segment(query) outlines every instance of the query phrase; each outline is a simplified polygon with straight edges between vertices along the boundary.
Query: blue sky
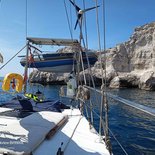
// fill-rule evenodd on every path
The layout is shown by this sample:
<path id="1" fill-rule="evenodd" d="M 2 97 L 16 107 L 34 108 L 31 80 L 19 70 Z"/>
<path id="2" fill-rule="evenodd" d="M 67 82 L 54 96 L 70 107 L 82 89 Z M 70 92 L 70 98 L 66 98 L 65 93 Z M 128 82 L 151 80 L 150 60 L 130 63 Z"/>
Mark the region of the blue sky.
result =
<path id="1" fill-rule="evenodd" d="M 135 27 L 139 26 L 155 21 L 155 0 L 105 0 L 106 14 L 106 44 L 107 48 L 112 47 L 122 42 L 127 41 L 133 32 Z M 58 38 L 70 38 L 70 34 L 68 28 L 64 5 L 64 0 L 28 0 L 27 29 L 27 36 L 33 37 Z M 0 51 L 4 58 L 4 63 L 10 58 L 25 45 L 26 41 L 25 7 L 26 0 L 1 0 L 0 9 Z M 94 10 L 86 13 L 89 43 L 89 48 L 94 49 L 98 49 L 97 37 L 96 30 L 96 15 Z M 14 72 L 23 74 L 23 69 L 19 63 L 20 58 L 15 58 L 12 62 L 7 65 L 4 69 L 0 70 L 0 76 L 4 76 L 6 74 L 10 72 Z M 66 0 L 67 7 L 69 12 L 71 6 L 73 28 L 76 20 L 74 8 L 70 4 L 68 0 Z M 85 0 L 86 4 L 86 7 L 91 7 L 95 5 L 95 0 Z M 102 27 L 102 21 L 101 23 L 102 15 L 102 7 L 99 8 L 100 28 Z M 83 8 L 83 0 L 75 0 L 79 7 Z M 78 39 L 79 29 L 73 32 L 74 38 Z M 48 50 L 52 51 L 55 49 L 51 46 Z M 99 4 L 101 4 L 103 0 L 98 0 Z M 101 36 L 103 33 L 101 30 Z M 20 54 L 24 54 L 25 50 L 24 52 Z"/>

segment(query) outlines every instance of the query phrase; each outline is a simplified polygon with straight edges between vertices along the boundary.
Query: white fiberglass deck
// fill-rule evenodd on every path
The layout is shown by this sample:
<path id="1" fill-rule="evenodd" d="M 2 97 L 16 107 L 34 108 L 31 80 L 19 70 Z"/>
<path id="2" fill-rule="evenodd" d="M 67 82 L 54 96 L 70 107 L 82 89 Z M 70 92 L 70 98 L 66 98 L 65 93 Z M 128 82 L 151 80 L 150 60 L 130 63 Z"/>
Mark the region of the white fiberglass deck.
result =
<path id="1" fill-rule="evenodd" d="M 23 119 L 19 119 L 11 117 L 0 116 L 0 126 L 1 136 L 0 134 L 1 142 L 0 149 L 2 153 L 7 150 L 14 155 L 21 155 L 25 154 L 30 155 L 32 150 L 33 155 L 56 155 L 61 143 L 63 143 L 62 147 L 62 151 L 64 151 L 64 155 L 109 155 L 109 153 L 104 143 L 105 142 L 99 143 L 99 137 L 97 134 L 90 132 L 89 128 L 89 124 L 85 117 L 81 116 L 79 109 L 68 109 L 63 111 L 63 113 L 49 112 L 47 111 L 43 112 L 35 113 Z M 68 120 L 49 140 L 45 139 L 46 133 L 54 126 L 49 122 L 53 122 L 56 124 L 65 117 L 65 119 L 67 114 Z M 22 144 L 9 144 L 9 148 L 5 149 L 5 146 L 3 147 L 2 141 L 8 140 L 4 138 L 7 137 L 10 142 L 10 140 L 22 142 Z M 0 112 L 11 110 L 7 108 L 0 108 Z M 25 135 L 25 138 L 19 139 L 21 135 Z M 38 116 L 42 116 L 43 119 L 38 118 Z M 11 147 L 17 149 L 10 149 Z M 4 136 L 5 133 L 5 137 Z"/>
<path id="2" fill-rule="evenodd" d="M 62 150 L 63 152 L 64 150 L 64 155 L 109 155 L 109 153 L 104 143 L 99 143 L 99 137 L 97 134 L 90 132 L 89 128 L 89 124 L 85 117 L 82 117 L 79 110 L 77 109 L 72 110 L 68 109 L 70 110 L 64 110 L 63 114 L 67 114 L 69 117 L 68 122 L 49 140 L 45 140 L 36 150 L 33 154 L 36 155 L 56 155 L 59 147 L 63 141 Z"/>

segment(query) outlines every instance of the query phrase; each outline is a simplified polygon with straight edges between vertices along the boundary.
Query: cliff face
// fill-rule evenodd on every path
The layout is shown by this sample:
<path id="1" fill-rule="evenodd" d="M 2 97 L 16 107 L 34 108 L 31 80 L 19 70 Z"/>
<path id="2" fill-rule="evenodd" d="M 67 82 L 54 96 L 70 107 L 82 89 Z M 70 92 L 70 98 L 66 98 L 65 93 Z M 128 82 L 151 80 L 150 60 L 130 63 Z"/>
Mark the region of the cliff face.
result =
<path id="1" fill-rule="evenodd" d="M 111 88 L 130 87 L 139 87 L 140 89 L 151 90 L 155 90 L 155 22 L 149 24 L 147 24 L 143 26 L 136 28 L 133 34 L 128 41 L 117 46 L 106 51 L 106 59 L 107 57 L 106 65 L 107 79 L 108 83 Z M 99 62 L 97 62 L 95 67 L 93 69 L 95 76 L 99 77 L 101 76 L 99 72 L 100 70 L 97 64 Z"/>
<path id="2" fill-rule="evenodd" d="M 136 28 L 133 34 L 127 42 L 120 44 L 113 48 L 107 50 L 106 52 L 106 56 L 107 62 L 106 60 L 107 83 L 111 88 L 130 87 L 138 87 L 141 89 L 151 90 L 155 90 L 155 22 L 152 23 L 148 24 L 147 24 L 143 26 Z M 93 76 L 94 76 L 99 79 L 101 78 L 101 71 L 100 67 L 99 62 L 95 62 L 97 63 L 92 68 Z M 102 61 L 104 61 L 104 55 L 102 55 Z M 103 73 L 106 70 L 104 69 Z"/>
<path id="3" fill-rule="evenodd" d="M 150 70 L 154 70 L 155 66 L 155 30 L 155 21 L 154 23 L 148 24 L 138 28 L 136 28 L 134 33 L 131 37 L 129 41 L 125 43 L 126 50 L 130 59 L 130 71 L 139 71 Z"/>
<path id="4" fill-rule="evenodd" d="M 30 78 L 29 79 L 31 82 L 45 84 L 50 84 L 54 85 L 61 84 L 66 84 L 65 80 L 68 75 L 68 73 L 61 74 L 60 72 L 60 74 L 56 73 L 41 72 L 37 70 L 33 71 L 30 75 Z"/>
<path id="5" fill-rule="evenodd" d="M 139 72 L 146 70 L 153 70 L 155 66 L 155 59 L 154 61 L 155 55 L 155 23 L 151 23 L 135 29 L 134 33 L 133 34 L 130 38 L 130 40 L 115 47 L 107 51 L 109 54 L 107 62 L 107 67 L 112 66 L 116 72 L 124 72 L 141 71 Z"/>

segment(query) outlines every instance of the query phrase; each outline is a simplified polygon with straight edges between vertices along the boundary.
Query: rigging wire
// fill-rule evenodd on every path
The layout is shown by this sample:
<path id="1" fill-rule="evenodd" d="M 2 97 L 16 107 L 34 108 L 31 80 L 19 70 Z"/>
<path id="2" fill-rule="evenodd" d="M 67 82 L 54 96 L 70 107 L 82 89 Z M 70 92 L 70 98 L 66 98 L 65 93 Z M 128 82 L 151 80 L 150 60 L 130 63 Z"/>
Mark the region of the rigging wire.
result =
<path id="1" fill-rule="evenodd" d="M 105 75 L 105 87 L 104 88 L 106 93 L 106 82 L 107 84 L 106 77 L 107 76 L 106 73 L 107 75 L 106 70 L 106 60 L 107 62 L 106 53 L 106 18 L 105 20 L 106 16 L 106 13 L 105 8 L 106 10 L 105 5 L 105 0 L 102 0 L 103 5 L 102 3 L 103 9 L 102 7 L 102 12 L 103 16 L 102 14 L 103 22 L 103 39 L 104 53 L 104 58 L 105 62 L 104 60 L 105 72 L 104 71 Z"/>
<path id="2" fill-rule="evenodd" d="M 104 88 L 101 88 L 101 100 L 100 115 L 100 121 L 99 134 L 102 135 L 102 123 L 103 117 L 102 119 L 103 108 L 104 106 L 105 112 L 105 121 L 104 132 L 106 145 L 108 149 L 110 154 L 112 153 L 110 141 L 109 137 L 108 126 L 108 105 L 107 101 L 106 94 L 103 89 Z M 103 70 L 102 60 L 101 47 L 101 39 L 100 34 L 99 19 L 98 6 L 97 8 L 98 4 L 98 0 L 96 0 L 96 18 L 97 28 L 98 38 L 98 42 L 100 57 L 101 75 L 102 73 L 102 85 L 103 87 L 104 81 L 103 75 L 104 77 Z M 106 77 L 105 78 L 106 80 Z"/>
<path id="3" fill-rule="evenodd" d="M 81 61 L 82 67 L 82 71 L 84 78 L 84 84 L 87 85 L 86 77 L 84 72 L 85 68 L 84 70 L 84 65 L 82 53 L 80 50 L 80 54 L 79 52 Z"/>
<path id="4" fill-rule="evenodd" d="M 21 49 L 12 57 L 2 66 L 1 65 L 0 70 L 3 68 L 12 60 L 24 49 L 26 49 L 24 48 L 28 45 L 26 45 Z"/>
<path id="5" fill-rule="evenodd" d="M 98 35 L 99 49 L 101 54 L 101 48 L 100 33 L 99 23 L 98 14 L 98 8 L 97 10 L 98 6 L 97 3 L 98 3 L 96 0 L 96 13 L 97 27 Z M 83 46 L 85 47 L 88 45 L 86 45 L 83 37 L 82 28 L 82 19 L 81 17 L 81 22 L 78 22 L 80 30 L 80 45 L 82 41 L 83 42 Z M 101 122 L 103 121 L 102 114 L 103 110 L 103 106 L 104 98 L 103 99 L 104 94 L 102 92 L 101 105 L 100 120 L 100 128 L 101 130 L 102 126 Z M 106 130 L 105 135 L 106 143 L 107 147 L 110 148 L 109 146 L 108 144 L 110 143 L 109 141 L 108 132 L 106 128 Z M 84 73 L 83 59 L 81 59 L 82 67 Z M 83 54 L 80 53 L 83 51 L 82 46 L 80 51 L 79 55 L 80 54 L 79 56 Z M 85 72 L 84 74 L 84 82 L 86 85 Z M 102 85 L 103 83 L 103 69 L 102 71 Z M 76 9 L 76 13 L 78 16 L 78 13 Z M 73 0 L 73 1 L 75 5 L 75 0 Z M 109 149 L 109 151 L 111 154 L 111 150 Z M 106 127 L 107 128 L 109 126 L 105 125 Z M 84 0 L 83 3 L 85 6 Z M 105 110 L 107 113 L 106 107 Z M 101 66 L 102 68 L 102 64 L 101 62 Z M 106 118 L 106 122 L 107 124 L 107 120 Z M 100 130 L 100 134 L 101 136 L 101 132 Z M 88 62 L 89 62 L 89 61 L 87 58 Z"/>
<path id="6" fill-rule="evenodd" d="M 70 2 L 70 24 L 71 30 L 71 34 L 73 34 L 73 28 L 72 15 L 72 7 Z"/>
<path id="7" fill-rule="evenodd" d="M 68 146 L 72 139 L 72 137 L 73 137 L 76 130 L 79 124 L 83 117 L 81 116 L 79 119 L 79 120 L 76 125 L 70 137 L 69 138 L 69 139 L 66 145 L 63 150 L 63 152 L 65 152 Z"/>
<path id="8" fill-rule="evenodd" d="M 92 84 L 93 82 L 93 86 L 95 89 L 95 85 L 94 80 L 92 76 L 92 73 L 89 61 L 87 52 L 84 53 L 86 53 L 86 57 L 88 65 L 88 69 L 89 75 L 91 76 Z M 84 16 L 85 22 L 84 21 L 85 29 L 85 33 L 86 37 L 85 35 L 86 40 L 86 44 L 85 48 L 89 49 L 88 48 L 88 41 L 87 28 L 86 16 L 84 12 Z M 85 0 L 83 0 L 83 1 L 84 11 L 86 7 L 85 6 Z"/>
<path id="9" fill-rule="evenodd" d="M 27 36 L 28 32 L 27 29 L 28 25 L 27 27 L 28 14 L 27 16 L 28 10 L 27 12 L 28 8 L 28 1 L 26 0 L 25 3 L 26 3 L 25 8 L 25 25 L 26 23 L 25 28 L 26 42 L 26 48 L 27 46 L 26 53 L 26 61 L 24 73 L 24 88 L 23 89 L 25 94 L 27 90 L 27 85 L 28 71 L 28 66 L 29 52 L 29 41 L 27 41 Z"/>
<path id="10" fill-rule="evenodd" d="M 92 76 L 92 73 L 88 57 L 87 52 L 85 52 L 88 65 L 88 72 L 91 78 L 93 86 L 95 89 L 95 84 L 94 80 Z M 81 22 L 78 22 L 80 30 L 80 45 L 81 43 L 81 39 L 83 41 L 83 45 L 86 50 L 86 48 L 87 44 L 86 46 L 85 43 L 83 36 L 82 29 L 82 19 L 81 17 Z M 85 71 L 84 73 L 83 62 L 82 63 L 83 59 L 81 59 L 82 66 L 84 79 L 85 84 L 86 84 Z M 95 91 L 95 98 L 97 102 L 98 100 L 96 93 Z M 82 46 L 81 48 L 80 46 L 81 50 L 80 53 L 83 52 Z M 80 60 L 80 59 L 77 58 L 78 62 L 77 60 L 78 63 L 78 65 Z M 92 101 L 91 103 L 90 101 L 90 105 L 93 107 Z M 78 17 L 78 13 L 76 9 L 76 14 Z M 90 120 L 93 120 L 93 116 L 91 113 L 92 119 Z M 79 69 L 78 68 L 78 75 L 79 75 Z M 80 80 L 79 81 L 79 76 L 78 78 L 78 84 Z M 73 0 L 73 1 L 75 5 L 75 0 Z M 85 27 L 86 29 L 88 28 L 86 27 Z M 80 57 L 81 53 L 79 56 Z M 78 67 L 79 68 L 79 64 L 78 66 Z M 85 2 L 84 3 L 85 5 Z M 85 22 L 86 24 L 86 21 Z M 92 122 L 93 124 L 93 121 Z"/>
<path id="11" fill-rule="evenodd" d="M 27 6 L 28 5 L 27 0 L 24 2 L 26 3 L 25 6 L 25 34 L 27 40 L 27 37 L 27 18 L 28 20 L 27 9 L 28 9 Z M 26 39 L 26 43 L 27 41 Z"/>
<path id="12" fill-rule="evenodd" d="M 86 46 L 87 50 L 88 48 L 88 41 L 87 28 L 86 15 L 84 12 L 84 20 L 85 32 Z M 85 4 L 85 0 L 83 0 L 84 11 L 86 9 Z"/>
<path id="13" fill-rule="evenodd" d="M 110 134 L 111 134 L 120 147 L 124 153 L 126 155 L 128 155 L 127 151 L 126 151 L 122 145 L 118 140 L 111 130 L 109 129 Z"/>
<path id="14" fill-rule="evenodd" d="M 78 19 L 78 23 L 80 31 L 80 37 L 79 35 L 80 45 L 82 41 L 83 44 L 83 47 L 85 47 L 85 42 L 83 38 L 82 25 L 83 20 L 82 15 L 80 19 Z M 76 10 L 76 14 L 78 18 L 78 10 Z M 75 5 L 75 0 L 73 0 L 73 1 Z"/>
<path id="15" fill-rule="evenodd" d="M 66 1 L 64 0 L 65 12 L 66 12 L 67 20 L 68 24 L 71 37 L 72 41 L 73 39 L 72 29 L 71 26 L 73 25 L 70 24 L 69 17 L 66 4 Z"/>
<path id="16" fill-rule="evenodd" d="M 88 72 L 91 77 L 92 83 L 94 88 L 95 88 L 95 84 L 94 80 L 92 76 L 92 73 L 89 61 L 87 52 L 85 52 L 88 65 Z M 86 16 L 84 12 L 84 18 L 85 16 L 84 20 L 85 18 L 85 24 L 83 25 L 85 25 L 86 39 L 86 45 L 84 42 L 84 48 L 87 48 L 88 50 L 88 45 L 87 32 L 86 20 Z M 85 0 L 83 0 L 83 1 L 84 11 L 85 9 Z M 83 40 L 85 39 L 83 38 L 82 38 Z M 82 34 L 82 31 L 81 32 Z M 83 34 L 82 35 L 83 37 Z"/>
<path id="17" fill-rule="evenodd" d="M 88 57 L 87 50 L 85 53 L 88 66 L 88 72 L 89 78 L 92 82 L 94 88 L 95 88 L 95 84 L 94 80 L 92 76 L 92 73 Z M 87 24 L 86 15 L 84 12 L 84 21 L 85 35 L 86 43 L 84 48 L 88 49 L 88 41 L 87 28 Z M 91 121 L 90 121 L 92 125 L 94 121 L 93 118 L 93 114 L 90 108 L 90 115 Z M 83 5 L 84 11 L 86 9 L 85 0 L 83 0 Z M 93 104 L 91 100 L 90 99 L 89 103 L 92 108 L 93 108 Z M 97 97 L 95 92 L 95 98 L 97 102 Z M 85 108 L 87 113 L 87 111 L 88 111 L 86 106 Z M 89 80 L 89 86 L 91 84 Z M 85 76 L 85 73 L 83 70 L 84 74 Z M 87 116 L 88 117 L 89 119 L 89 116 Z M 88 113 L 86 114 L 88 115 Z M 84 38 L 83 39 L 84 41 Z"/>
<path id="18" fill-rule="evenodd" d="M 99 19 L 98 11 L 98 7 L 97 9 L 98 4 L 98 0 L 95 0 L 96 4 L 96 17 L 97 29 L 98 39 L 98 43 L 100 55 L 99 60 L 100 58 L 100 64 L 102 79 L 102 86 L 103 84 L 103 71 L 102 66 L 101 51 L 101 47 L 100 34 L 99 21 L 98 17 Z M 101 136 L 101 122 L 102 118 L 103 106 L 104 99 L 103 94 L 104 96 L 103 92 L 103 90 L 101 96 L 101 100 L 100 115 L 100 124 L 99 133 Z"/>
<path id="19" fill-rule="evenodd" d="M 105 139 L 107 142 L 108 148 L 111 155 L 112 151 L 112 148 L 109 136 L 109 132 L 108 127 L 109 129 L 108 125 L 109 127 L 108 112 L 108 103 L 107 96 L 107 92 L 106 87 L 107 87 L 106 83 L 107 85 L 106 79 L 107 75 L 106 74 L 106 22 L 105 18 L 106 16 L 105 12 L 106 14 L 105 7 L 105 0 L 102 0 L 102 4 L 103 8 L 102 9 L 103 25 L 103 35 L 104 43 L 103 41 L 104 49 L 104 61 L 105 59 L 104 66 L 105 66 L 104 73 L 105 80 L 104 81 L 104 90 L 102 85 L 102 90 L 101 90 L 104 94 L 104 98 L 105 102 L 104 100 L 105 117 L 105 129 L 104 131 L 106 136 L 105 138 L 107 139 Z M 102 62 L 101 60 L 101 64 L 102 66 Z M 101 55 L 101 52 L 100 53 Z"/>

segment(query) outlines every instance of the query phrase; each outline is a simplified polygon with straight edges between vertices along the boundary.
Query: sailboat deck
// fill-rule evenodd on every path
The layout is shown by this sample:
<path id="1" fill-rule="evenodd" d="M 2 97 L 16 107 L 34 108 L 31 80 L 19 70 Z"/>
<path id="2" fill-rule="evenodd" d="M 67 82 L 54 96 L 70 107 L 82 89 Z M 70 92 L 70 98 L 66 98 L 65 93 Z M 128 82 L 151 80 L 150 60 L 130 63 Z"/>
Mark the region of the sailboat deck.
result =
<path id="1" fill-rule="evenodd" d="M 4 151 L 8 151 L 13 154 L 17 154 L 22 155 L 25 153 L 29 154 L 33 153 L 33 155 L 56 155 L 61 145 L 61 151 L 64 151 L 64 154 L 69 155 L 110 155 L 106 147 L 104 141 L 99 143 L 99 137 L 94 130 L 90 131 L 89 127 L 89 123 L 84 116 L 81 115 L 79 109 L 66 109 L 61 113 L 44 111 L 35 113 L 27 117 L 21 119 L 14 117 L 0 116 L 1 136 L 0 154 L 4 152 Z M 23 145 L 16 143 L 9 143 L 8 148 L 3 144 L 4 136 L 8 136 L 8 140 L 4 143 L 13 141 L 20 142 L 22 141 Z M 12 109 L 9 108 L 0 108 L 0 112 L 8 111 Z M 25 134 L 27 138 L 21 139 L 20 136 Z M 67 117 L 63 123 L 59 125 L 62 119 Z M 47 133 L 50 133 L 50 139 L 47 139 Z M 51 133 L 49 132 L 52 128 L 54 129 Z M 53 127 L 55 126 L 60 126 L 57 128 Z M 9 148 L 11 147 L 14 148 L 13 150 Z M 53 132 L 54 131 L 54 135 Z"/>
<path id="2" fill-rule="evenodd" d="M 99 136 L 95 133 L 90 131 L 89 126 L 89 124 L 85 117 L 81 116 L 80 112 L 78 109 L 74 109 L 72 110 L 68 109 L 63 111 L 63 114 L 67 114 L 69 116 L 68 121 L 50 140 L 46 140 L 35 150 L 33 154 L 36 155 L 43 155 L 41 154 L 48 155 L 52 155 L 57 154 L 57 152 L 62 142 L 63 144 L 61 148 L 63 152 L 64 150 L 64 154 L 69 155 L 109 155 L 109 154 L 108 150 L 107 150 L 104 142 L 100 143 L 99 140 Z"/>

